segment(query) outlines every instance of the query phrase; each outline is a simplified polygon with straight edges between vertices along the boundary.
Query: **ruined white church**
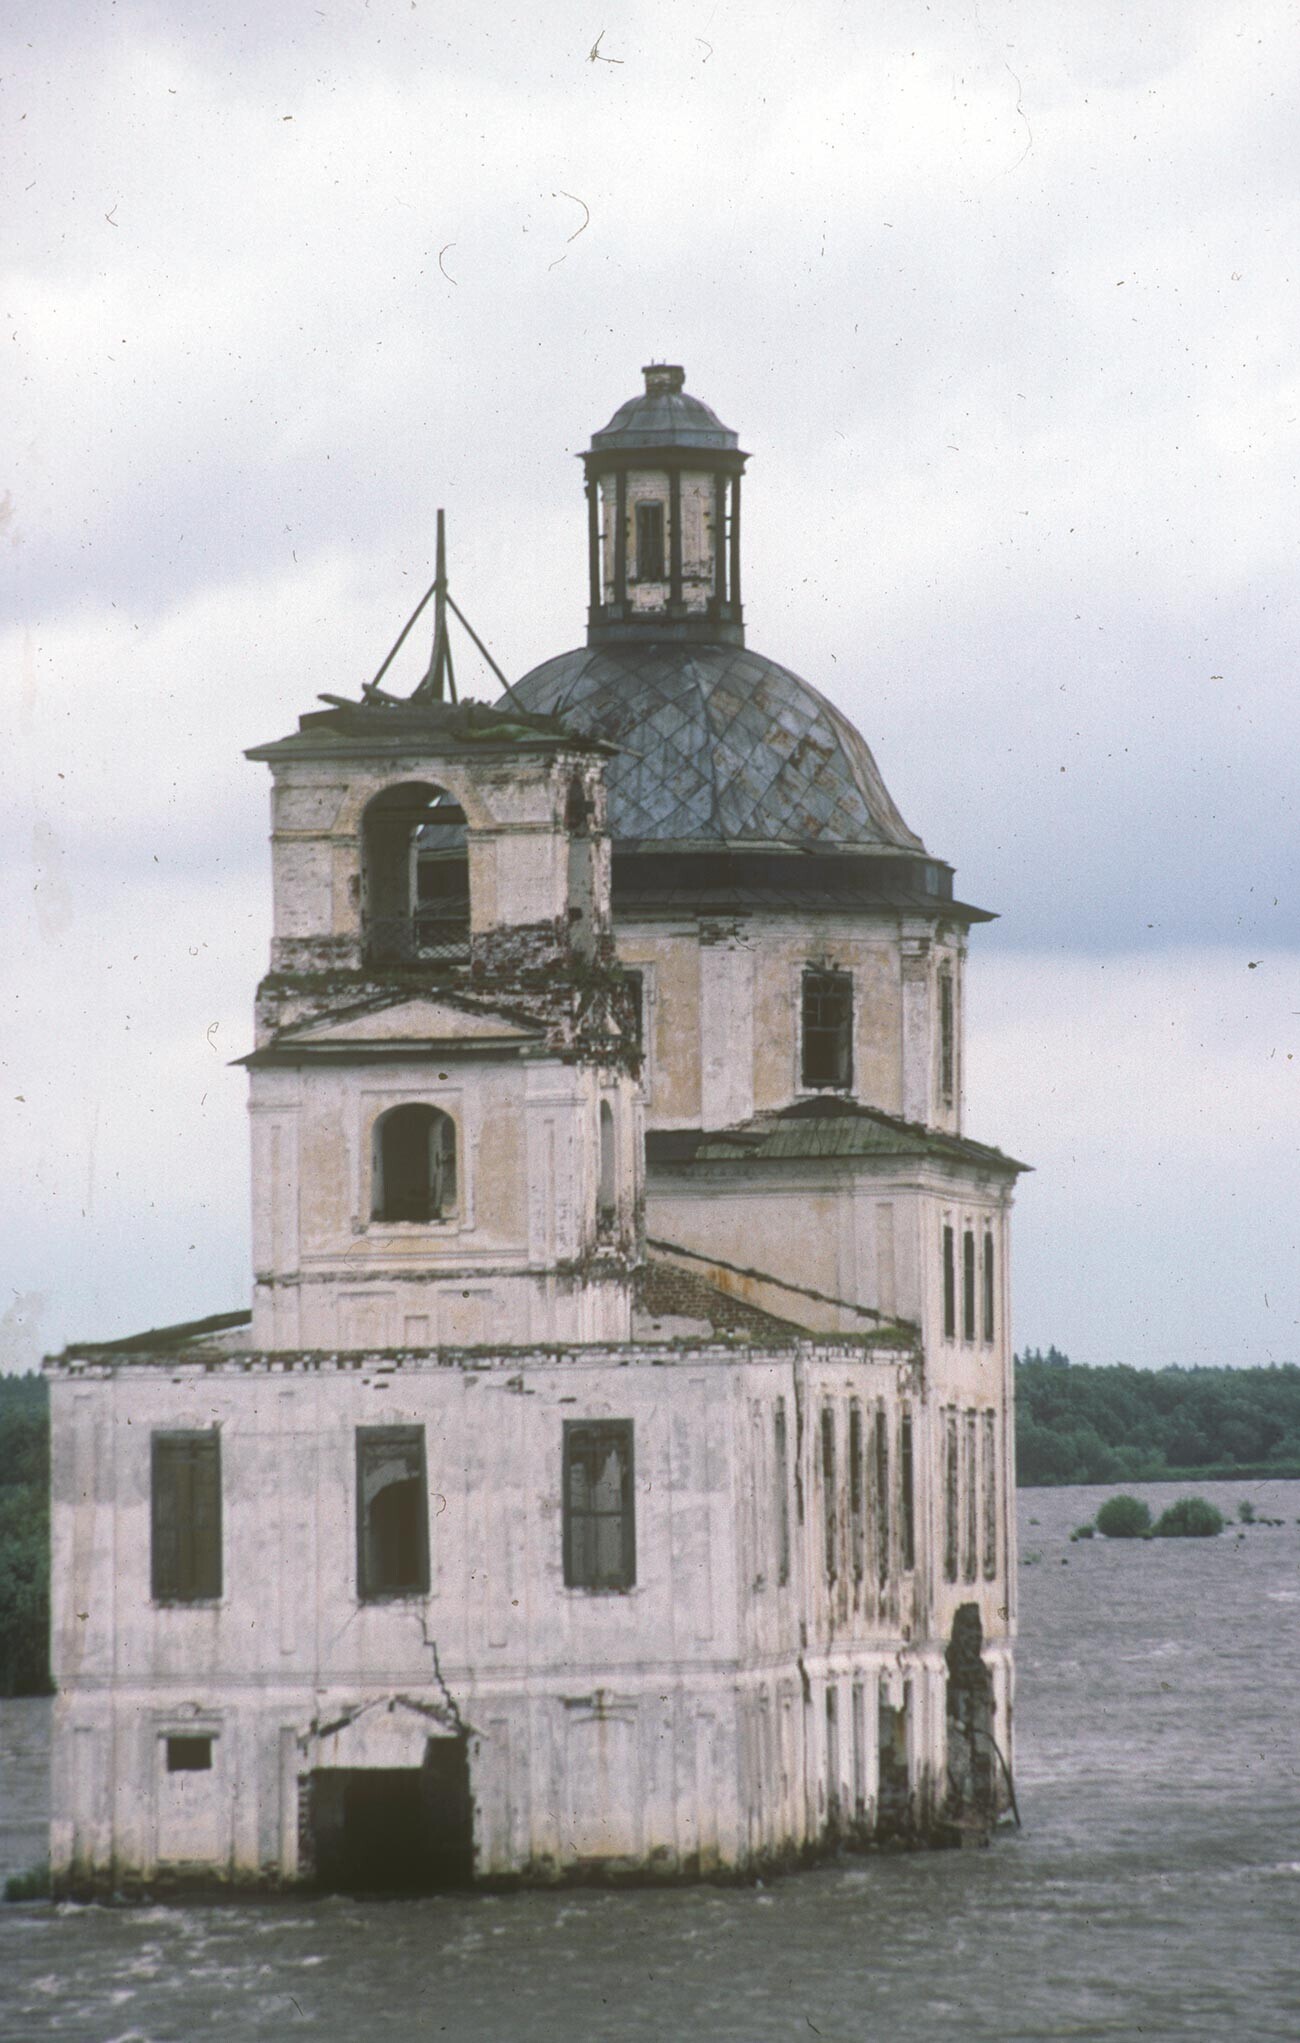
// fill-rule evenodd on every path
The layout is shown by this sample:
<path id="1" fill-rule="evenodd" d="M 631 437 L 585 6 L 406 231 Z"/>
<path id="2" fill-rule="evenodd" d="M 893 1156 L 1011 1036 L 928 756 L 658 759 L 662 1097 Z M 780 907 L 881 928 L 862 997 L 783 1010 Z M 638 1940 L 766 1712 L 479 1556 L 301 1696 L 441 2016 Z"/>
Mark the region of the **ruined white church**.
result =
<path id="1" fill-rule="evenodd" d="M 164 1890 L 183 1881 L 339 1887 L 749 1875 L 845 1846 L 982 1837 L 1011 1799 L 1015 1567 L 1007 1227 L 1017 1163 L 962 1133 L 966 932 L 986 915 L 954 898 L 952 870 L 904 824 L 859 733 L 806 681 L 745 646 L 741 599 L 741 448 L 674 366 L 654 366 L 585 453 L 590 592 L 587 644 L 535 668 L 490 707 L 454 699 L 441 560 L 433 657 L 415 692 L 329 696 L 288 735 L 249 753 L 272 773 L 274 935 L 249 1057 L 254 1280 L 250 1312 L 67 1351 L 52 1361 L 55 1717 L 52 1858 L 56 1892 Z"/>

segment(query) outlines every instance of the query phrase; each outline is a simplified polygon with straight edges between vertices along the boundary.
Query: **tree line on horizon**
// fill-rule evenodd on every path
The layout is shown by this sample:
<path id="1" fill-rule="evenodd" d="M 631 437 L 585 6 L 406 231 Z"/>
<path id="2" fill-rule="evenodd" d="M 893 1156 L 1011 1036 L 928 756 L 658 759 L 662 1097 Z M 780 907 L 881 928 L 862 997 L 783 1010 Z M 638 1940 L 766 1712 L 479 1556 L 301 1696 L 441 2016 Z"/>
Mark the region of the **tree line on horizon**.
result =
<path id="1" fill-rule="evenodd" d="M 1016 1358 L 1018 1482 L 1025 1487 L 1199 1478 L 1300 1478 L 1300 1365 L 1250 1369 L 1169 1367 L 1154 1372 L 1125 1365 L 1074 1365 L 1052 1346 L 1044 1353 L 1028 1349 Z M 49 1692 L 49 1444 L 48 1387 L 41 1375 L 0 1377 L 0 1696 Z"/>

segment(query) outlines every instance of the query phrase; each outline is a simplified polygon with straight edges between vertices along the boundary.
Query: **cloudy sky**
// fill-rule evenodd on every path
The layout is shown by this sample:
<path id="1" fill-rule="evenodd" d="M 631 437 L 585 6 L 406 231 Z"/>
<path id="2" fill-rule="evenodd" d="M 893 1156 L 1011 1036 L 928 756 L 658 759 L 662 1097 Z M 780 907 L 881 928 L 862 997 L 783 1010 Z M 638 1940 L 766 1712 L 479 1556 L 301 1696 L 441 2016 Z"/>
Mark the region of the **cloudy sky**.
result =
<path id="1" fill-rule="evenodd" d="M 753 453 L 746 499 L 749 642 L 800 671 L 859 722 L 908 821 L 1002 920 L 975 934 L 968 1128 L 1036 1163 L 1019 1201 L 1017 1339 L 1098 1363 L 1300 1360 L 1300 978 L 1295 877 L 1296 687 L 1298 28 L 1295 6 L 1182 0 L 880 0 L 559 0 L 525 12 L 488 0 L 265 0 L 51 0 L 9 10 L 0 67 L 4 160 L 4 709 L 3 1358 L 243 1304 L 248 1288 L 242 1053 L 268 938 L 265 777 L 240 748 L 282 734 L 323 688 L 350 692 L 371 675 L 430 575 L 435 507 L 448 507 L 455 593 L 511 675 L 582 639 L 586 537 L 575 454 L 656 357 L 674 359 Z"/>

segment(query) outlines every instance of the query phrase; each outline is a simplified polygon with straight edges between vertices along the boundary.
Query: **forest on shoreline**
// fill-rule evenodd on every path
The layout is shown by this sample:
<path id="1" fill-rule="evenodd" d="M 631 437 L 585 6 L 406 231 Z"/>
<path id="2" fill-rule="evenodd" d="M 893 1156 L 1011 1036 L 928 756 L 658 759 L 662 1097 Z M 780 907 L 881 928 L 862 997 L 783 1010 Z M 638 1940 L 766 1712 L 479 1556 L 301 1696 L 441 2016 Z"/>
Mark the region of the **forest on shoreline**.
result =
<path id="1" fill-rule="evenodd" d="M 1024 1486 L 1229 1479 L 1300 1478 L 1300 1366 L 1289 1364 L 1263 1369 L 1206 1368 L 1145 1370 L 1125 1365 L 1075 1365 L 1053 1348 L 1027 1352 L 1016 1360 L 1018 1482 Z M 49 1610 L 48 1387 L 39 1375 L 0 1377 L 0 1696 L 47 1692 Z"/>

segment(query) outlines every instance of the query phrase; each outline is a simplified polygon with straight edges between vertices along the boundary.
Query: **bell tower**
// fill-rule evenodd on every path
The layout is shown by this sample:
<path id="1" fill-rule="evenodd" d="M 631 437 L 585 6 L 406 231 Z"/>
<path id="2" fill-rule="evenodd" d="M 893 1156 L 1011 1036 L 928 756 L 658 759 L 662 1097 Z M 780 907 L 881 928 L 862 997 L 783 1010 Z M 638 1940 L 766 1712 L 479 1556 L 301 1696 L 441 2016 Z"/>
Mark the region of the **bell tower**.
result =
<path id="1" fill-rule="evenodd" d="M 272 767 L 274 929 L 271 970 L 259 988 L 257 1047 L 248 1062 L 253 1141 L 254 1344 L 263 1351 L 459 1347 L 626 1340 L 643 1237 L 643 1144 L 632 1016 L 611 945 L 603 742 L 570 734 L 556 719 L 472 702 L 448 703 L 428 687 L 401 701 L 371 685 L 359 703 L 330 698 L 289 736 L 248 754 Z"/>
<path id="2" fill-rule="evenodd" d="M 590 591 L 588 645 L 596 646 L 636 640 L 743 645 L 740 552 L 741 475 L 748 456 L 710 408 L 684 391 L 685 370 L 677 364 L 651 364 L 644 368 L 645 392 L 621 406 L 583 455 L 587 493 Z"/>

